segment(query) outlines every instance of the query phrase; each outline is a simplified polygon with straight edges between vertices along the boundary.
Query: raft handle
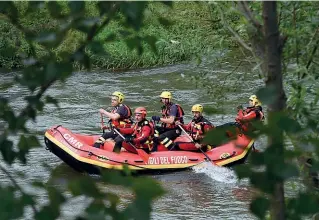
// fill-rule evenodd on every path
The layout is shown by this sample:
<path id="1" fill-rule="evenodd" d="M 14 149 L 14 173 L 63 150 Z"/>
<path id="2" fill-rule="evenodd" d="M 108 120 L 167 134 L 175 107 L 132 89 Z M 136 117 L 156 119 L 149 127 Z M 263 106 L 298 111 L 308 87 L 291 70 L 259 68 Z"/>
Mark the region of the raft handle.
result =
<path id="1" fill-rule="evenodd" d="M 191 161 L 198 161 L 198 158 L 190 158 L 192 159 L 188 159 Z M 207 160 L 207 158 L 204 159 Z"/>
<path id="2" fill-rule="evenodd" d="M 144 161 L 142 160 L 134 160 L 134 162 L 140 163 L 144 163 Z"/>
<path id="3" fill-rule="evenodd" d="M 63 125 L 58 125 L 52 129 L 56 130 Z"/>
<path id="4" fill-rule="evenodd" d="M 47 146 L 49 143 L 48 139 L 45 137 L 44 141 L 45 139 L 46 148 L 44 149 L 49 150 L 49 147 Z"/>

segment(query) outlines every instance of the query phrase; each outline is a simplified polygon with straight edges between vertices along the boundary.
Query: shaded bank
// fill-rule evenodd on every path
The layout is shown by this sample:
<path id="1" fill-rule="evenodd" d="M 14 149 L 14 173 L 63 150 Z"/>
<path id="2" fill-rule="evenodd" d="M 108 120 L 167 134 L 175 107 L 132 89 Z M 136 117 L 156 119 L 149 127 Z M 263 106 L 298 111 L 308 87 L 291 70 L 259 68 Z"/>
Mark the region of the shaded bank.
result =
<path id="1" fill-rule="evenodd" d="M 208 53 L 216 48 L 221 46 L 221 33 L 218 26 L 216 26 L 212 20 L 208 3 L 202 2 L 173 2 L 173 7 L 166 6 L 156 2 L 148 4 L 144 21 L 145 24 L 138 33 L 133 31 L 129 34 L 124 33 L 125 28 L 117 21 L 112 21 L 103 31 L 98 38 L 104 42 L 103 46 L 108 53 L 95 54 L 100 49 L 98 45 L 93 45 L 87 50 L 94 68 L 113 69 L 125 69 L 143 67 L 159 66 L 178 63 L 191 60 Z M 19 57 L 28 57 L 31 53 L 31 49 L 26 40 L 26 37 L 21 34 L 20 30 L 5 19 L 0 19 L 0 67 L 3 69 L 17 69 L 23 67 Z M 36 15 L 28 13 L 28 2 L 19 2 L 16 6 L 18 9 L 19 22 L 32 32 L 38 34 L 43 32 L 46 33 L 62 27 L 58 15 L 56 20 L 49 17 L 54 13 L 51 8 L 44 4 L 39 6 Z M 51 51 L 57 54 L 62 60 L 64 55 L 75 49 L 83 41 L 84 35 L 81 31 L 73 30 L 68 32 L 66 38 L 57 49 Z M 85 2 L 86 6 L 86 15 L 91 18 L 99 13 L 95 6 L 97 2 Z M 133 45 L 138 43 L 138 38 L 144 39 L 151 44 L 142 44 L 143 55 L 141 55 L 135 50 L 130 50 L 128 44 Z M 33 44 L 37 55 L 42 56 L 46 53 L 45 49 L 37 44 Z M 69 11 L 65 2 L 59 2 L 62 13 Z M 157 56 L 149 45 L 156 45 L 158 52 Z M 223 40 L 223 47 L 228 42 Z M 90 50 L 94 51 L 95 55 L 91 55 Z M 157 39 L 153 38 L 155 35 Z"/>

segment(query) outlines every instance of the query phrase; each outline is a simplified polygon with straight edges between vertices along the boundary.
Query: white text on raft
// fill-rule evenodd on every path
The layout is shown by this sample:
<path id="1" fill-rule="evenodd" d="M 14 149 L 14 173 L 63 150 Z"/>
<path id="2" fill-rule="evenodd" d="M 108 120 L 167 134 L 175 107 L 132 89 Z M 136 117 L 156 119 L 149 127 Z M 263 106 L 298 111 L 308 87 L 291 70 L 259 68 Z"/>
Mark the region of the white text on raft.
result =
<path id="1" fill-rule="evenodd" d="M 188 157 L 186 156 L 173 156 L 169 157 L 150 157 L 148 160 L 148 164 L 152 165 L 165 164 L 184 164 L 188 162 Z"/>
<path id="2" fill-rule="evenodd" d="M 62 135 L 64 136 L 63 137 L 70 143 L 68 144 L 71 144 L 75 147 L 80 149 L 83 145 L 82 143 L 70 135 L 71 134 L 66 133 Z"/>

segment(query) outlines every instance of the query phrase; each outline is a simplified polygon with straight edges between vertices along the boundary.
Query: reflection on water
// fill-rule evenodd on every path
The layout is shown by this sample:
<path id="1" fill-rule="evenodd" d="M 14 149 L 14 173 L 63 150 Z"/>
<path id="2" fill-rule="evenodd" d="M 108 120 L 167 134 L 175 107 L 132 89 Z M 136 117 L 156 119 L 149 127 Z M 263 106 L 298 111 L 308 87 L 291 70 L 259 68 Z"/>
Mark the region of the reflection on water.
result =
<path id="1" fill-rule="evenodd" d="M 241 186 L 236 182 L 227 183 L 218 181 L 222 179 L 229 180 L 229 174 L 224 175 L 223 172 L 218 173 L 223 177 L 219 177 L 215 174 L 202 173 L 191 171 L 187 171 L 156 177 L 155 178 L 159 180 L 168 192 L 168 194 L 155 203 L 155 207 L 154 218 L 163 218 L 168 217 L 182 219 L 202 219 L 206 218 L 219 219 L 234 219 L 238 218 L 243 219 L 247 218 L 252 219 L 253 217 L 247 212 L 247 206 L 250 200 L 238 200 L 233 191 L 234 188 L 240 189 Z M 212 175 L 219 179 L 218 180 L 212 179 Z M 223 171 L 226 171 L 222 168 Z"/>
<path id="2" fill-rule="evenodd" d="M 28 122 L 29 129 L 34 132 L 43 144 L 43 134 L 49 126 L 60 124 L 76 132 L 91 134 L 100 133 L 98 108 L 108 108 L 110 104 L 109 95 L 116 90 L 122 91 L 126 96 L 126 103 L 132 107 L 145 106 L 148 110 L 148 117 L 160 114 L 160 107 L 159 96 L 162 90 L 170 90 L 173 94 L 173 101 L 182 105 L 186 114 L 186 123 L 192 118 L 190 109 L 193 104 L 200 103 L 217 108 L 216 103 L 220 103 L 205 92 L 202 88 L 198 88 L 189 81 L 184 81 L 201 72 L 213 72 L 213 84 L 224 78 L 227 71 L 218 71 L 212 63 L 198 67 L 187 65 L 178 65 L 160 68 L 120 73 L 108 73 L 103 71 L 91 73 L 82 72 L 75 74 L 64 83 L 58 83 L 48 90 L 47 94 L 59 100 L 60 109 L 52 105 L 46 106 L 35 122 Z M 239 182 L 233 171 L 225 168 L 217 168 L 207 164 L 208 166 L 179 172 L 151 176 L 160 182 L 167 191 L 166 195 L 154 202 L 154 210 L 152 214 L 152 219 L 251 219 L 255 218 L 248 212 L 248 205 L 251 198 L 248 183 L 244 181 Z M 13 169 L 24 173 L 25 177 L 19 179 L 23 187 L 36 195 L 42 205 L 47 201 L 47 195 L 40 190 L 35 190 L 27 187 L 27 183 L 36 180 L 63 187 L 69 179 L 83 174 L 77 173 L 61 162 L 58 158 L 44 148 L 32 149 L 28 157 L 28 165 L 14 164 Z M 216 126 L 226 122 L 233 121 L 235 116 L 235 107 L 240 103 L 245 103 L 249 94 L 255 90 L 250 86 L 254 83 L 250 80 L 248 85 L 242 83 L 242 87 L 239 91 L 225 91 L 226 99 L 223 103 L 226 110 L 225 114 L 218 114 L 207 116 Z M 25 89 L 15 86 L 0 92 L 2 96 L 9 97 L 14 103 L 13 109 L 22 109 L 25 104 L 21 96 L 25 93 Z M 80 197 L 63 206 L 61 219 L 67 219 L 74 215 L 74 210 L 80 210 L 87 201 Z M 118 190 L 124 200 L 129 200 L 131 195 Z M 0 181 L 4 183 L 9 181 L 0 172 Z M 5 76 L 0 76 L 1 80 L 8 81 L 11 77 Z M 262 140 L 256 147 L 261 149 L 264 144 Z M 261 85 L 261 81 L 255 80 L 256 86 Z M 55 169 L 51 177 L 49 169 Z M 42 163 L 48 164 L 46 168 Z"/>

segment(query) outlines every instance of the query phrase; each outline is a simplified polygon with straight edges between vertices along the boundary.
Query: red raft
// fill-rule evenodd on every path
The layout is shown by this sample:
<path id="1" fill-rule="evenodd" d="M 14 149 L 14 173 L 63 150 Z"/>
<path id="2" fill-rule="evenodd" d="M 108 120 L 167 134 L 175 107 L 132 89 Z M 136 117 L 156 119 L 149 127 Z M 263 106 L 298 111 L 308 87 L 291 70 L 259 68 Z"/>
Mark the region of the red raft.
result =
<path id="1" fill-rule="evenodd" d="M 201 152 L 181 151 L 160 151 L 147 154 L 147 159 L 139 155 L 128 152 L 123 149 L 120 153 L 116 153 L 112 152 L 114 145 L 114 140 L 106 141 L 104 145 L 104 149 L 99 149 L 92 147 L 93 143 L 101 136 L 97 135 L 89 135 L 77 134 L 61 126 L 54 126 L 45 132 L 45 142 L 47 149 L 56 155 L 71 167 L 80 172 L 96 173 L 100 173 L 101 168 L 122 170 L 125 164 L 132 170 L 143 171 L 175 170 L 180 169 L 184 169 L 200 165 L 208 160 L 207 155 L 213 163 L 218 166 L 227 166 L 244 163 L 255 141 L 244 135 L 238 135 L 236 139 L 205 152 L 206 156 Z M 188 136 L 182 135 L 176 139 L 176 141 L 189 142 Z"/>

